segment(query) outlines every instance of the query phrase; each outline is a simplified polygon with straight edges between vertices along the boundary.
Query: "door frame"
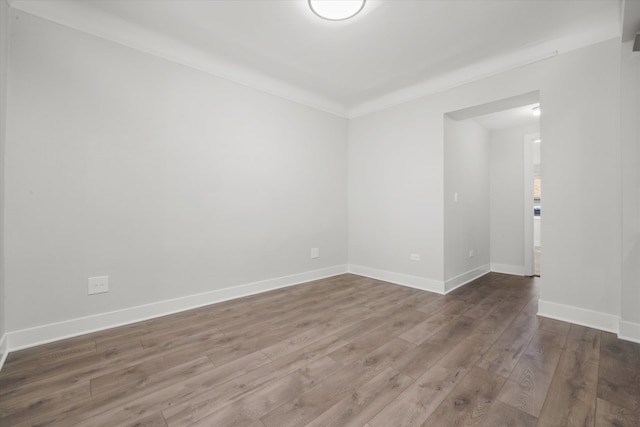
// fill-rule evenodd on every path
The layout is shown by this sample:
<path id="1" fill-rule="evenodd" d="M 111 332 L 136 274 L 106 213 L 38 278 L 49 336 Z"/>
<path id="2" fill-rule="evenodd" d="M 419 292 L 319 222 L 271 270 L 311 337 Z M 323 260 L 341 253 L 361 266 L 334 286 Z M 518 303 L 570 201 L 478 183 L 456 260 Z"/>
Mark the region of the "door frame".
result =
<path id="1" fill-rule="evenodd" d="M 523 160 L 524 182 L 523 197 L 524 219 L 524 272 L 525 276 L 531 276 L 535 275 L 534 241 L 533 225 L 534 219 L 534 205 L 533 190 L 534 176 L 533 153 L 533 141 L 540 138 L 540 133 L 530 133 L 524 135 L 523 148 Z"/>

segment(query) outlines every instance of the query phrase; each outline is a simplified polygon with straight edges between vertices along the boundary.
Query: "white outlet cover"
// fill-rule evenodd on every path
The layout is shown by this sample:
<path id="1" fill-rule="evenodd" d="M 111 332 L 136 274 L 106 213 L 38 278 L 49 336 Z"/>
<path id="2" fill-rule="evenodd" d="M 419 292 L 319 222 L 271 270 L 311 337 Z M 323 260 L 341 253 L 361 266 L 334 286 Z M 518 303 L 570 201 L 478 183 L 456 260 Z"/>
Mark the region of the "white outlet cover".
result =
<path id="1" fill-rule="evenodd" d="M 312 259 L 319 258 L 320 256 L 319 248 L 311 248 L 310 251 L 310 258 Z"/>
<path id="2" fill-rule="evenodd" d="M 410 260 L 415 261 L 420 261 L 421 259 L 421 258 L 420 254 L 410 254 Z"/>
<path id="3" fill-rule="evenodd" d="M 98 277 L 94 277 L 88 278 L 88 295 L 103 293 L 107 293 L 109 290 L 109 282 L 108 284 L 109 276 L 100 276 Z"/>

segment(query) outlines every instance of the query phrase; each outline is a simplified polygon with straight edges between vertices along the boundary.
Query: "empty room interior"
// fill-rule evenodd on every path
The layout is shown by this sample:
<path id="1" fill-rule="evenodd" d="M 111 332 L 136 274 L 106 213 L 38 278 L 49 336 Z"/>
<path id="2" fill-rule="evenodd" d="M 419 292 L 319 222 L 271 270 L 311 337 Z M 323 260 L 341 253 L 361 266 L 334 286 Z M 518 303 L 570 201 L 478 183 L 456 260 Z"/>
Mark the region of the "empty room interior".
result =
<path id="1" fill-rule="evenodd" d="M 640 426 L 640 0 L 0 0 L 0 426 L 367 426 Z"/>

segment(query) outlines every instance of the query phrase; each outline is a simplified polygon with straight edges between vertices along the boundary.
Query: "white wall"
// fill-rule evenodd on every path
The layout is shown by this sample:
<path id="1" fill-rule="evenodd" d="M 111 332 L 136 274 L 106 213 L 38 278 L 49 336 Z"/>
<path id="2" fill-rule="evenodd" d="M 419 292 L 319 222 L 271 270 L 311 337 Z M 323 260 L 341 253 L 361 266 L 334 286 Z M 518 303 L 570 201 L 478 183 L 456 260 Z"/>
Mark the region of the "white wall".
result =
<path id="1" fill-rule="evenodd" d="M 619 121 L 619 40 L 615 39 L 559 58 L 567 65 L 554 67 L 553 74 L 546 78 L 541 91 L 541 102 L 545 110 L 541 119 L 541 132 L 544 143 L 542 154 L 542 175 L 544 179 L 544 225 L 542 229 L 544 277 L 540 300 L 557 305 L 541 304 L 543 312 L 558 316 L 569 316 L 584 323 L 598 322 L 600 328 L 615 330 L 617 318 L 620 314 L 621 204 Z M 604 314 L 595 320 L 590 312 L 574 311 L 568 306 Z M 595 201 L 594 195 L 602 195 Z"/>
<path id="2" fill-rule="evenodd" d="M 6 309 L 5 288 L 5 283 L 4 279 L 5 273 L 4 253 L 5 239 L 5 223 L 4 218 L 5 204 L 4 200 L 5 188 L 5 148 L 6 126 L 7 81 L 8 59 L 8 43 L 10 34 L 9 25 L 9 7 L 5 0 L 0 0 L 0 368 L 6 352 L 5 331 L 5 313 Z"/>
<path id="3" fill-rule="evenodd" d="M 350 121 L 349 135 L 349 260 L 352 270 L 360 274 L 372 275 L 426 289 L 442 291 L 443 269 L 443 172 L 442 115 L 427 115 L 412 102 L 387 111 L 366 116 Z M 421 255 L 421 261 L 410 261 L 411 253 Z M 440 132 L 435 135 L 428 135 L 429 130 L 438 128 Z"/>
<path id="4" fill-rule="evenodd" d="M 492 131 L 490 136 L 490 245 L 492 270 L 497 271 L 524 274 L 524 202 L 523 198 L 524 186 L 524 134 L 539 133 L 539 124 L 518 126 Z"/>
<path id="5" fill-rule="evenodd" d="M 473 120 L 456 121 L 445 115 L 444 120 L 444 272 L 445 290 L 449 290 L 477 274 L 475 270 L 482 268 L 484 272 L 489 271 L 490 253 L 490 245 L 489 230 L 490 226 L 489 155 L 489 132 Z"/>
<path id="6" fill-rule="evenodd" d="M 6 328 L 10 332 L 279 277 L 347 264 L 347 120 L 241 86 L 14 10 L 17 18 L 11 39 L 6 182 L 6 292 Z M 110 275 L 110 293 L 87 297 L 87 277 Z M 320 247 L 321 258 L 310 260 L 310 247 Z"/>
<path id="7" fill-rule="evenodd" d="M 621 119 L 623 212 L 622 222 L 623 228 L 622 269 L 622 320 L 621 329 L 624 336 L 640 336 L 640 118 L 640 52 L 632 52 L 632 41 L 622 44 L 621 51 Z"/>
<path id="8" fill-rule="evenodd" d="M 389 270 L 396 275 L 409 274 L 436 281 L 444 279 L 437 267 L 444 262 L 438 253 L 443 251 L 443 241 L 437 231 L 443 223 L 440 212 L 444 211 L 442 189 L 443 113 L 538 90 L 545 110 L 540 124 L 545 146 L 542 154 L 543 174 L 545 181 L 545 223 L 542 232 L 544 273 L 541 300 L 546 315 L 571 318 L 597 327 L 613 329 L 620 312 L 621 207 L 619 121 L 620 67 L 619 40 L 614 39 L 574 51 L 363 117 L 353 119 L 350 124 L 349 176 L 352 181 L 350 189 L 350 259 L 375 271 Z M 403 262 L 409 249 L 418 246 L 428 254 L 420 263 Z M 602 198 L 594 199 L 593 194 L 603 194 Z"/>

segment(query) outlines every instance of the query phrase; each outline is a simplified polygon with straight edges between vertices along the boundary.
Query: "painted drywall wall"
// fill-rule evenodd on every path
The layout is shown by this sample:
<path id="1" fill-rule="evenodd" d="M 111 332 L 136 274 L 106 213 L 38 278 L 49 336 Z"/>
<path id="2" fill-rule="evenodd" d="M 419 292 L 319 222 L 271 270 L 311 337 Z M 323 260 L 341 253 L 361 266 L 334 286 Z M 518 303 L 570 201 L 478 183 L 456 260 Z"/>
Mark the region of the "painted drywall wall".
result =
<path id="1" fill-rule="evenodd" d="M 565 56 L 565 66 L 554 67 L 552 76 L 545 76 L 541 92 L 541 100 L 544 110 L 541 120 L 541 132 L 544 143 L 542 154 L 542 174 L 544 178 L 544 225 L 542 229 L 544 277 L 540 300 L 570 307 L 576 307 L 615 316 L 604 320 L 600 328 L 616 330 L 616 318 L 620 315 L 621 251 L 621 219 L 619 112 L 620 59 L 619 43 L 617 39 Z M 594 201 L 595 194 L 603 196 Z"/>
<path id="2" fill-rule="evenodd" d="M 315 110 L 62 26 L 14 10 L 15 17 L 10 48 L 10 91 L 7 119 L 11 125 L 6 139 L 6 262 L 7 331 L 13 331 L 274 278 L 347 263 L 347 120 Z M 87 296 L 87 277 L 109 275 L 110 293 Z M 310 260 L 310 247 L 320 247 L 320 258 Z"/>
<path id="3" fill-rule="evenodd" d="M 385 110 L 351 119 L 349 123 L 349 264 L 364 267 L 380 276 L 409 276 L 437 283 L 443 290 L 444 272 L 444 213 L 443 208 L 444 186 L 443 114 L 448 110 L 437 103 L 441 97 L 436 94 L 434 102 L 428 102 L 423 98 Z M 421 261 L 410 261 L 411 252 L 421 255 Z"/>
<path id="4" fill-rule="evenodd" d="M 523 160 L 524 156 L 524 134 L 539 133 L 539 124 L 535 125 L 516 126 L 490 132 L 489 154 L 490 172 L 490 257 L 492 265 L 497 265 L 505 272 L 524 274 L 524 202 L 523 198 L 524 180 Z"/>
<path id="5" fill-rule="evenodd" d="M 622 323 L 621 328 L 631 328 L 626 334 L 636 333 L 640 337 L 640 119 L 640 52 L 632 52 L 633 42 L 628 42 L 621 45 L 621 131 L 622 153 L 622 234 L 622 313 Z"/>
<path id="6" fill-rule="evenodd" d="M 555 304 L 553 308 L 573 307 L 586 316 L 593 312 L 604 313 L 598 327 L 614 326 L 605 324 L 620 314 L 621 219 L 619 118 L 620 66 L 619 39 L 613 39 L 401 105 L 374 114 L 353 119 L 350 123 L 349 175 L 350 179 L 350 259 L 373 270 L 391 269 L 394 273 L 420 275 L 430 279 L 443 280 L 437 265 L 443 265 L 443 241 L 438 232 L 442 228 L 443 196 L 443 113 L 539 90 L 544 111 L 540 126 L 545 145 L 542 155 L 543 173 L 545 180 L 545 224 L 542 231 L 544 274 L 541 299 Z M 433 257 L 424 256 L 419 264 L 405 261 L 409 248 L 416 246 Z"/>
<path id="7" fill-rule="evenodd" d="M 5 223 L 4 218 L 5 204 L 4 200 L 5 188 L 5 147 L 6 127 L 7 123 L 6 118 L 8 63 L 8 42 L 10 37 L 9 12 L 9 7 L 6 0 L 0 0 L 0 367 L 1 369 L 3 356 L 6 352 L 5 331 L 5 314 L 6 310 L 5 289 L 5 265 L 4 261 Z"/>
<path id="8" fill-rule="evenodd" d="M 470 274 L 479 267 L 488 266 L 490 261 L 490 239 L 489 230 L 490 226 L 489 157 L 489 132 L 473 120 L 456 121 L 445 115 L 444 120 L 444 275 L 445 283 L 457 277 Z"/>
<path id="9" fill-rule="evenodd" d="M 366 116 L 350 121 L 349 140 L 349 265 L 376 269 L 375 274 L 402 273 L 402 280 L 411 284 L 413 278 L 426 279 L 427 283 L 419 283 L 428 289 L 431 281 L 441 288 L 443 277 L 443 213 L 442 208 L 443 186 L 443 173 L 442 116 L 425 115 L 422 110 L 409 103 L 387 111 Z M 441 134 L 425 139 L 428 129 L 439 128 Z M 420 255 L 420 261 L 411 261 L 410 254 Z M 358 273 L 363 274 L 372 271 L 357 269 Z"/>

